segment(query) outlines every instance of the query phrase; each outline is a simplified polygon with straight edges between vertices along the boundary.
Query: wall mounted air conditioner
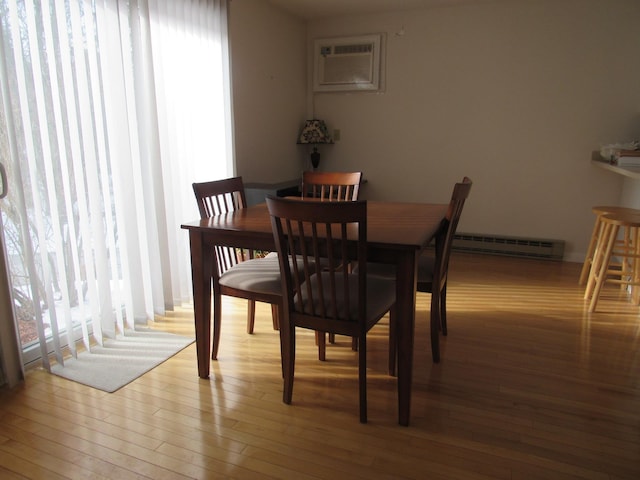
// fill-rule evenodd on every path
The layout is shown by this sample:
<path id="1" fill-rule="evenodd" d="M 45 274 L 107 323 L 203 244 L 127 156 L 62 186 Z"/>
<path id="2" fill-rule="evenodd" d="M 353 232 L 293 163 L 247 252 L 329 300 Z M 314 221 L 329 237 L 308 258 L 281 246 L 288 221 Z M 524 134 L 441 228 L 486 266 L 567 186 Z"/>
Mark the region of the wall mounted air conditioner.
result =
<path id="1" fill-rule="evenodd" d="M 315 39 L 314 44 L 314 91 L 322 92 L 363 90 L 368 91 L 380 91 L 382 34 L 372 34 L 359 36 L 335 38 Z"/>

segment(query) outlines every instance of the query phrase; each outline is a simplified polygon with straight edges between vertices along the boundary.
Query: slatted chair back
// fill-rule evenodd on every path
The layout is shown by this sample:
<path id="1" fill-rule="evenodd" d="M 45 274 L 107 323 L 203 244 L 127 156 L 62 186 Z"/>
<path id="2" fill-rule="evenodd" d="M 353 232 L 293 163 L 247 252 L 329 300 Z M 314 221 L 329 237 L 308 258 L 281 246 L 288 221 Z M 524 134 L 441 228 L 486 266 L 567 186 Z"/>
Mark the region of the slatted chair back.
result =
<path id="1" fill-rule="evenodd" d="M 219 180 L 192 184 L 201 218 L 207 218 L 245 208 L 247 204 L 242 176 Z M 224 246 L 216 246 L 215 250 L 218 276 L 223 274 L 233 266 L 249 258 L 253 258 L 253 252 L 248 252 L 242 249 Z"/>
<path id="2" fill-rule="evenodd" d="M 439 291 L 443 289 L 446 284 L 449 262 L 453 241 L 462 212 L 465 203 L 469 195 L 472 186 L 472 182 L 470 178 L 464 177 L 462 182 L 455 184 L 449 206 L 440 235 L 436 238 L 436 263 L 434 271 L 434 280 L 437 280 L 438 288 L 433 290 Z"/>
<path id="3" fill-rule="evenodd" d="M 310 198 L 319 199 L 323 201 L 353 201 L 358 200 L 359 189 L 362 178 L 362 172 L 328 172 L 304 171 L 302 181 L 302 198 Z"/>

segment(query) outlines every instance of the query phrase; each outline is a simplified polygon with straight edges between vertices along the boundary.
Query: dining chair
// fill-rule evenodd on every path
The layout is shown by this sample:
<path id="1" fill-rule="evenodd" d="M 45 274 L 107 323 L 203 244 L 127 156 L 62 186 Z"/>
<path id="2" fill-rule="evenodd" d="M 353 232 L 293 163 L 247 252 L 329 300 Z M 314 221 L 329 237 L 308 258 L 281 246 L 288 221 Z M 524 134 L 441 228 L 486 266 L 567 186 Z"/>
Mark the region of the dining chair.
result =
<path id="1" fill-rule="evenodd" d="M 367 367 L 367 332 L 388 312 L 395 306 L 395 279 L 367 275 L 367 205 L 366 201 L 340 202 L 308 202 L 296 200 L 266 197 L 281 269 L 283 300 L 280 321 L 280 336 L 284 377 L 283 402 L 289 405 L 292 401 L 296 339 L 296 327 L 350 336 L 358 340 L 358 363 L 360 422 L 367 423 L 366 371 Z M 322 261 L 328 263 L 328 268 L 316 271 L 308 267 L 308 262 L 283 261 L 290 254 L 295 260 L 311 258 L 318 264 Z M 358 266 L 357 272 L 338 267 L 355 261 Z"/>
<path id="2" fill-rule="evenodd" d="M 446 301 L 448 270 L 453 241 L 465 202 L 469 195 L 472 185 L 472 180 L 465 176 L 461 182 L 455 184 L 447 213 L 435 242 L 435 254 L 427 252 L 418 258 L 416 291 L 431 294 L 430 325 L 431 344 L 433 361 L 437 364 L 440 360 L 439 334 L 447 335 Z M 395 320 L 392 315 L 390 318 L 389 367 L 390 374 L 395 374 L 397 354 L 397 348 L 395 329 Z M 383 265 L 370 265 L 370 268 L 378 274 L 387 267 Z"/>
<path id="3" fill-rule="evenodd" d="M 272 304 L 273 329 L 279 329 L 278 316 L 282 300 L 280 278 L 280 269 L 277 255 L 266 258 L 254 258 L 254 252 L 227 246 L 214 246 L 214 266 L 212 274 L 213 290 L 213 338 L 212 359 L 217 359 L 219 345 L 221 322 L 221 295 L 248 299 L 247 333 L 253 333 L 255 321 L 255 301 Z M 246 198 L 242 176 L 219 180 L 192 184 L 201 218 L 207 218 L 217 215 L 231 212 L 247 207 Z"/>
<path id="4" fill-rule="evenodd" d="M 362 172 L 330 172 L 304 171 L 302 179 L 301 194 L 303 199 L 308 198 L 318 199 L 321 201 L 351 201 L 358 200 L 359 193 L 359 189 L 362 179 Z"/>
<path id="5" fill-rule="evenodd" d="M 359 189 L 362 179 L 362 172 L 331 172 L 303 171 L 301 190 L 301 195 L 303 199 L 310 199 L 322 201 L 353 201 L 358 200 L 359 193 Z M 326 357 L 326 337 L 321 332 L 317 332 L 316 339 L 318 345 L 319 359 L 324 361 Z M 335 334 L 329 334 L 329 343 L 335 343 Z M 352 349 L 355 351 L 357 347 L 356 339 L 352 339 Z"/>

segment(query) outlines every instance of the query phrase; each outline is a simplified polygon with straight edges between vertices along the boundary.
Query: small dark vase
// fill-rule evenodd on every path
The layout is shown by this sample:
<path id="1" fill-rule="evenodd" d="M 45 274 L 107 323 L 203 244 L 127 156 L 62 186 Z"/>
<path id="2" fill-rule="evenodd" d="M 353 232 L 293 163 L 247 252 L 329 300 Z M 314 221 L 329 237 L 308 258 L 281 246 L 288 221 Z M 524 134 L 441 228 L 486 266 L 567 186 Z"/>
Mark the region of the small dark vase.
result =
<path id="1" fill-rule="evenodd" d="M 312 165 L 314 170 L 318 168 L 320 160 L 320 154 L 318 151 L 317 147 L 313 147 L 313 151 L 310 156 Z"/>

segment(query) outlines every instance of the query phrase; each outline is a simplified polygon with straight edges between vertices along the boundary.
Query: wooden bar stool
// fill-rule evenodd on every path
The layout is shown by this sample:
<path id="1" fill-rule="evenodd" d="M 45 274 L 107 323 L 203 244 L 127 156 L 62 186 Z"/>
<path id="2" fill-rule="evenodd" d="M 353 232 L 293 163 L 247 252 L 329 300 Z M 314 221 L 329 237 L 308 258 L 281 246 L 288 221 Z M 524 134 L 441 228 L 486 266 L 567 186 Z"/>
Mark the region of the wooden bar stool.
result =
<path id="1" fill-rule="evenodd" d="M 594 312 L 602 289 L 605 282 L 619 284 L 622 289 L 631 286 L 632 299 L 638 304 L 637 286 L 640 286 L 640 214 L 623 212 L 603 214 L 599 216 L 601 227 L 594 251 L 592 263 L 584 298 L 590 301 L 588 312 Z M 622 228 L 624 233 L 621 239 L 618 237 Z M 617 258 L 621 259 L 621 263 L 614 263 Z"/>
<path id="2" fill-rule="evenodd" d="M 588 248 L 579 279 L 579 285 L 584 285 L 589 277 L 596 247 L 598 240 L 601 235 L 603 226 L 601 220 L 601 216 L 607 214 L 614 214 L 618 213 L 636 215 L 640 215 L 640 210 L 632 208 L 615 206 L 596 206 L 591 208 L 596 217 L 593 230 Z"/>

